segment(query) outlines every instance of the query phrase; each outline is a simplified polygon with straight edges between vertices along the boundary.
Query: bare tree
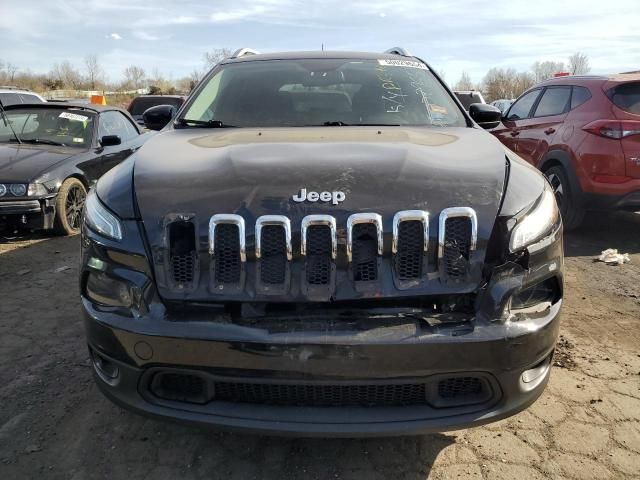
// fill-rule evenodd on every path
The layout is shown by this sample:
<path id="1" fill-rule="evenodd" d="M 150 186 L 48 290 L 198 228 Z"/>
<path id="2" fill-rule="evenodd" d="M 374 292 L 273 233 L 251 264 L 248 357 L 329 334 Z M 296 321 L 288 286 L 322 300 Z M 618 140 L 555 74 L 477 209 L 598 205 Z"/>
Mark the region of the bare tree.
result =
<path id="1" fill-rule="evenodd" d="M 7 62 L 5 66 L 7 80 L 11 83 L 13 83 L 17 72 L 18 70 L 18 66 L 9 62 Z"/>
<path id="2" fill-rule="evenodd" d="M 513 87 L 512 96 L 508 98 L 516 98 L 531 87 L 536 84 L 535 77 L 531 73 L 527 72 L 521 72 L 516 75 L 514 80 Z"/>
<path id="3" fill-rule="evenodd" d="M 474 86 L 468 74 L 464 71 L 463 70 L 461 77 L 458 82 L 454 85 L 454 90 L 459 91 L 473 90 Z"/>
<path id="4" fill-rule="evenodd" d="M 82 77 L 71 63 L 67 61 L 63 61 L 62 63 L 54 65 L 50 73 L 50 75 L 55 83 L 61 85 L 65 88 L 79 89 L 82 85 Z"/>
<path id="5" fill-rule="evenodd" d="M 591 69 L 589 63 L 589 59 L 587 55 L 580 52 L 577 52 L 569 57 L 568 62 L 569 66 L 568 67 L 569 72 L 574 75 L 578 75 L 585 74 L 589 73 Z"/>
<path id="6" fill-rule="evenodd" d="M 85 66 L 87 73 L 87 78 L 89 86 L 94 91 L 96 87 L 96 82 L 103 77 L 103 71 L 99 63 L 97 54 L 92 54 L 86 56 L 84 60 Z"/>
<path id="7" fill-rule="evenodd" d="M 143 87 L 145 82 L 146 74 L 144 70 L 140 67 L 133 65 L 131 65 L 124 70 L 125 84 L 128 88 L 139 89 Z"/>
<path id="8" fill-rule="evenodd" d="M 514 69 L 505 69 L 493 68 L 488 71 L 483 80 L 484 91 L 488 101 L 491 101 L 504 98 L 509 99 L 517 97 L 527 89 L 534 85 L 535 79 L 533 75 L 527 72 L 518 72 Z"/>
<path id="9" fill-rule="evenodd" d="M 233 53 L 231 49 L 224 47 L 222 48 L 217 48 L 210 51 L 204 53 L 204 59 L 207 69 L 211 69 L 216 65 L 222 60 L 226 58 L 231 56 Z"/>
<path id="10" fill-rule="evenodd" d="M 563 62 L 545 61 L 537 61 L 532 65 L 531 70 L 533 74 L 535 83 L 541 82 L 553 77 L 555 73 L 564 71 L 565 66 Z"/>

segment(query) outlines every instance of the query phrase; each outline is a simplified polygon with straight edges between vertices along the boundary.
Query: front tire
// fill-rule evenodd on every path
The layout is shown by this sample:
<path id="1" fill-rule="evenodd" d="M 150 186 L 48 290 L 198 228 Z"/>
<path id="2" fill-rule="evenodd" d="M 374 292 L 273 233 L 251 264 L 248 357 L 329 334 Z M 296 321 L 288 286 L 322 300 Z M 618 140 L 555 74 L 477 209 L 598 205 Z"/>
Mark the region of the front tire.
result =
<path id="1" fill-rule="evenodd" d="M 582 223 L 585 216 L 585 210 L 577 205 L 575 194 L 572 192 L 568 177 L 563 168 L 559 166 L 553 166 L 545 171 L 546 176 L 553 189 L 556 200 L 562 216 L 564 229 L 567 231 L 577 229 Z"/>
<path id="2" fill-rule="evenodd" d="M 61 235 L 74 235 L 80 232 L 82 217 L 82 212 L 86 198 L 87 192 L 83 183 L 76 178 L 69 178 L 64 181 L 59 190 L 56 202 L 55 232 Z"/>

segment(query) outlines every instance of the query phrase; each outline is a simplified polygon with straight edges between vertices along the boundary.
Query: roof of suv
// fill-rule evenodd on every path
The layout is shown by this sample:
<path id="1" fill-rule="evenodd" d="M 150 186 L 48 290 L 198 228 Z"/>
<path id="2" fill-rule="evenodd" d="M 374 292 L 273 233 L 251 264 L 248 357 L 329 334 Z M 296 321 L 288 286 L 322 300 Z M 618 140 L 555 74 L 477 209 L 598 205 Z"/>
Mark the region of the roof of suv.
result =
<path id="1" fill-rule="evenodd" d="M 283 52 L 260 54 L 245 55 L 234 58 L 228 58 L 222 61 L 223 64 L 253 61 L 299 59 L 351 59 L 366 60 L 389 59 L 415 59 L 416 57 L 409 56 L 405 57 L 400 55 L 394 54 L 365 52 L 349 51 L 294 51 L 292 52 Z"/>
<path id="2" fill-rule="evenodd" d="M 86 104 L 63 102 L 47 102 L 45 103 L 33 103 L 19 104 L 4 106 L 5 110 L 28 108 L 60 109 L 77 109 L 95 112 L 98 113 L 105 111 L 116 110 L 130 115 L 126 110 L 115 106 L 91 104 Z"/>
<path id="3" fill-rule="evenodd" d="M 592 75 L 572 75 L 552 78 L 542 82 L 536 86 L 560 85 L 567 84 L 582 84 L 582 85 L 607 82 L 620 82 L 618 83 L 633 81 L 640 81 L 640 73 L 631 73 L 627 74 Z"/>

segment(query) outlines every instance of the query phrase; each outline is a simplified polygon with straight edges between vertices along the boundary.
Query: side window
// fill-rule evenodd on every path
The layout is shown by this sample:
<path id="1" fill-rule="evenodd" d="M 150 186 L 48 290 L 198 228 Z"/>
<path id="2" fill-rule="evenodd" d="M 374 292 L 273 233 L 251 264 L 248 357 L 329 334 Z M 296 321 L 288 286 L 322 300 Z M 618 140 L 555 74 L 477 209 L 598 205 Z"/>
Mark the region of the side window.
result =
<path id="1" fill-rule="evenodd" d="M 591 98 L 591 95 L 589 89 L 584 87 L 574 86 L 572 91 L 571 104 L 571 110 L 581 105 Z"/>
<path id="2" fill-rule="evenodd" d="M 566 112 L 568 106 L 571 93 L 571 87 L 550 87 L 546 88 L 536 108 L 534 117 L 540 117 L 558 115 Z"/>
<path id="3" fill-rule="evenodd" d="M 2 102 L 3 106 L 7 106 L 21 103 L 20 99 L 18 95 L 14 93 L 0 93 L 0 102 Z"/>
<path id="4" fill-rule="evenodd" d="M 138 135 L 138 132 L 128 119 L 121 113 L 117 111 L 109 111 L 102 113 L 100 116 L 99 129 L 99 138 L 109 135 L 118 135 L 121 139 L 123 143 L 133 138 Z"/>
<path id="5" fill-rule="evenodd" d="M 507 120 L 516 120 L 521 119 L 528 118 L 532 107 L 534 104 L 541 90 L 535 90 L 526 94 L 514 103 L 508 112 Z"/>
<path id="6" fill-rule="evenodd" d="M 21 98 L 23 103 L 28 103 L 26 104 L 35 103 L 42 103 L 42 100 L 34 95 L 26 94 L 20 94 L 20 98 Z"/>

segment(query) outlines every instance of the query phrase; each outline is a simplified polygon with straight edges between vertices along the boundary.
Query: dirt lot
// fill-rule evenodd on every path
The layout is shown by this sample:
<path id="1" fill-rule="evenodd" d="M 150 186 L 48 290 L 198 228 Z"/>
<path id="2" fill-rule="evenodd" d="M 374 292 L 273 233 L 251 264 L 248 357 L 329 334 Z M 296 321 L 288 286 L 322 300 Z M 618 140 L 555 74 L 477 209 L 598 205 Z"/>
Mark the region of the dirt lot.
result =
<path id="1" fill-rule="evenodd" d="M 508 420 L 482 428 L 419 437 L 361 440 L 283 439 L 214 432 L 152 421 L 124 411 L 104 399 L 93 384 L 80 318 L 77 285 L 78 238 L 26 237 L 0 241 L 0 479 L 79 479 L 102 478 L 152 479 L 265 478 L 398 479 L 453 478 L 527 479 L 546 478 L 640 478 L 640 215 L 622 214 L 607 218 L 594 218 L 588 227 L 566 237 L 567 269 L 566 299 L 559 350 L 549 387 L 541 399 L 528 410 Z M 631 253 L 632 263 L 617 268 L 592 261 L 607 246 Z"/>

